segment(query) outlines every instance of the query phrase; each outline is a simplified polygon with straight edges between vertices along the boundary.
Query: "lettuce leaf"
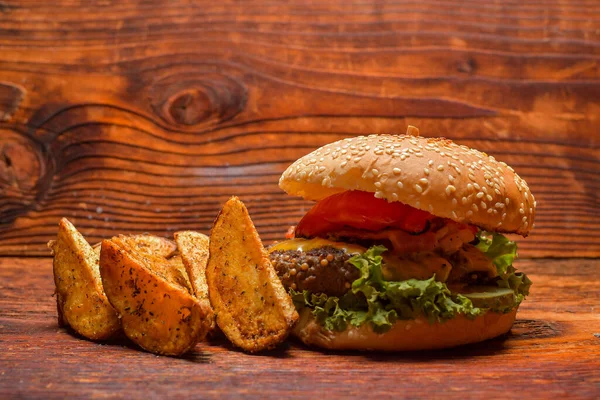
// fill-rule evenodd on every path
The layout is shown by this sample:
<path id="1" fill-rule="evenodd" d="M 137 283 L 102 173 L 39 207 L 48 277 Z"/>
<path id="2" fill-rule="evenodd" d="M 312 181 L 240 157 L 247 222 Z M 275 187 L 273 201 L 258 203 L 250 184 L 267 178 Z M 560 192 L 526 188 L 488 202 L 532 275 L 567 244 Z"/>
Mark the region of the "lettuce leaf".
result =
<path id="1" fill-rule="evenodd" d="M 515 242 L 509 240 L 504 235 L 496 233 L 491 233 L 484 231 L 480 231 L 476 234 L 479 241 L 476 247 L 491 259 L 496 268 L 499 275 L 506 274 L 509 266 L 512 266 L 513 262 L 517 257 L 517 246 Z"/>
<path id="2" fill-rule="evenodd" d="M 435 281 L 435 276 L 427 280 L 385 281 L 381 267 L 382 259 L 381 254 L 387 250 L 384 246 L 374 246 L 361 255 L 354 256 L 349 262 L 360 270 L 361 276 L 353 282 L 351 290 L 340 298 L 323 294 L 313 294 L 307 291 L 299 292 L 289 290 L 297 308 L 309 307 L 317 321 L 328 330 L 343 331 L 350 324 L 357 327 L 370 322 L 374 331 L 381 333 L 389 330 L 398 319 L 413 319 L 422 314 L 431 322 L 448 320 L 461 313 L 472 319 L 486 311 L 475 307 L 469 299 L 461 295 L 451 293 L 445 284 Z"/>
<path id="3" fill-rule="evenodd" d="M 499 278 L 497 281 L 498 287 L 511 288 L 515 293 L 517 306 L 529 294 L 529 290 L 532 282 L 524 273 L 518 272 L 512 265 L 513 261 L 517 258 L 517 245 L 501 234 L 497 233 L 490 233 L 485 231 L 481 231 L 477 233 L 478 244 L 475 246 L 486 255 L 492 261 L 496 268 Z"/>
<path id="4" fill-rule="evenodd" d="M 432 323 L 437 321 L 442 322 L 453 318 L 458 314 L 463 314 L 469 318 L 473 318 L 488 311 L 473 306 L 472 302 L 466 297 L 450 291 L 445 283 L 436 281 L 434 276 L 426 280 L 411 279 L 403 281 L 386 281 L 383 276 L 382 267 L 382 255 L 387 249 L 383 246 L 373 246 L 361 255 L 355 256 L 348 261 L 360 271 L 360 277 L 353 282 L 350 291 L 339 297 L 311 293 L 307 291 L 300 292 L 290 289 L 290 293 L 298 310 L 307 307 L 311 310 L 316 320 L 326 329 L 334 331 L 343 331 L 350 325 L 359 327 L 366 323 L 370 323 L 374 331 L 382 333 L 390 329 L 397 320 L 409 320 L 423 315 Z M 510 288 L 515 292 L 515 303 L 503 309 L 494 309 L 495 312 L 508 312 L 521 303 L 528 294 L 532 281 L 524 274 L 516 271 L 512 264 L 517 256 L 517 244 L 500 234 L 481 231 L 477 234 L 478 242 L 476 247 L 486 255 L 495 265 L 498 275 L 496 282 L 499 287 Z"/>

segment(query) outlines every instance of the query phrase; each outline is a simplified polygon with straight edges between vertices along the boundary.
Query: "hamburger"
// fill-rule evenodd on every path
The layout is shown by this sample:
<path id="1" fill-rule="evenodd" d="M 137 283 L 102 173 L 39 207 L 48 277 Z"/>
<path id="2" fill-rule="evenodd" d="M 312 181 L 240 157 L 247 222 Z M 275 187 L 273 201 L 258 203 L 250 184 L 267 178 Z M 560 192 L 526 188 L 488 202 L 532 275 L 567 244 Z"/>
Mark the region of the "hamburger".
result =
<path id="1" fill-rule="evenodd" d="M 419 137 L 417 128 L 409 127 L 406 135 L 374 135 L 349 138 L 326 145 L 299 159 L 286 169 L 278 184 L 288 194 L 316 202 L 295 227 L 291 227 L 284 240 L 269 247 L 269 256 L 282 282 L 290 294 L 300 315 L 293 333 L 308 345 L 337 350 L 367 350 L 398 351 L 446 348 L 485 340 L 507 333 L 513 324 L 518 307 L 528 293 L 531 282 L 525 274 L 516 271 L 512 263 L 517 256 L 517 245 L 503 234 L 514 233 L 526 237 L 533 227 L 536 202 L 526 183 L 510 166 L 484 153 L 442 138 Z"/>

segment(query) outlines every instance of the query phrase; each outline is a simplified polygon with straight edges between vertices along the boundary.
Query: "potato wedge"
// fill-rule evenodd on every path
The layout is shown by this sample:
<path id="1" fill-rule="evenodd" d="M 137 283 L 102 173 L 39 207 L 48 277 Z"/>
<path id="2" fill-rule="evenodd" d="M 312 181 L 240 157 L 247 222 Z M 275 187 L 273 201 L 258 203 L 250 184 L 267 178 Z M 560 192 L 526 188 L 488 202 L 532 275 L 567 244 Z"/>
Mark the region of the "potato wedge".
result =
<path id="1" fill-rule="evenodd" d="M 196 343 L 204 338 L 210 326 L 207 316 L 211 311 L 190 293 L 189 289 L 179 284 L 179 272 L 171 273 L 184 268 L 179 255 L 167 259 L 138 249 L 130 244 L 126 238 L 115 237 L 103 241 L 100 258 L 100 268 L 102 280 L 108 299 L 121 316 L 124 332 L 130 339 L 144 349 L 154 353 L 168 355 L 180 355 L 193 348 Z"/>
<path id="2" fill-rule="evenodd" d="M 53 266 L 53 271 L 56 290 L 58 321 L 60 326 L 68 325 L 77 333 L 91 340 L 103 340 L 109 338 L 122 328 L 116 311 L 109 302 L 103 290 L 99 269 L 99 252 L 95 251 L 85 239 L 66 218 L 62 218 L 59 223 L 57 240 L 48 243 L 54 255 Z"/>
<path id="3" fill-rule="evenodd" d="M 190 231 L 181 231 L 174 234 L 176 245 L 190 280 L 194 294 L 199 300 L 212 310 L 210 303 L 206 278 L 206 269 L 209 253 L 209 237 L 201 233 Z M 212 311 L 210 317 L 211 321 L 211 329 L 215 327 L 214 318 Z"/>
<path id="4" fill-rule="evenodd" d="M 214 223 L 210 238 L 210 253 L 206 272 L 210 301 L 216 314 L 217 324 L 232 343 L 248 352 L 256 352 L 274 347 L 285 340 L 298 317 L 292 301 L 282 285 L 271 263 L 245 206 L 237 197 L 232 197 L 226 203 Z"/>
<path id="5" fill-rule="evenodd" d="M 173 258 L 174 261 L 170 263 L 156 263 L 153 267 L 155 271 L 159 273 L 166 279 L 185 288 L 191 294 L 193 294 L 193 289 L 186 271 L 181 259 L 177 260 L 175 256 L 177 253 L 177 247 L 175 243 L 168 239 L 156 236 L 145 234 L 139 235 L 118 235 L 121 244 L 136 253 L 169 259 Z"/>

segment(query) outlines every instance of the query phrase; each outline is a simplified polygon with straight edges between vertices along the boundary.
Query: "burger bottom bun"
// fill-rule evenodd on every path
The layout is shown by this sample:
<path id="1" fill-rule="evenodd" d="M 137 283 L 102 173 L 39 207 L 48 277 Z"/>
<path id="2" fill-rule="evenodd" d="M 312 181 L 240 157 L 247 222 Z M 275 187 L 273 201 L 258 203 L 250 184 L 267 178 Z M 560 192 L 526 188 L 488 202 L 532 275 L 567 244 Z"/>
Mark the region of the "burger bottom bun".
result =
<path id="1" fill-rule="evenodd" d="M 488 312 L 474 319 L 470 319 L 462 315 L 442 323 L 430 324 L 426 318 L 422 317 L 412 320 L 398 320 L 390 330 L 382 334 L 376 333 L 372 330 L 369 323 L 357 328 L 349 326 L 345 331 L 337 332 L 326 330 L 317 323 L 309 309 L 304 308 L 300 314 L 300 319 L 292 332 L 307 345 L 337 350 L 405 351 L 448 348 L 466 344 L 480 342 L 504 334 L 510 330 L 516 317 L 517 308 L 506 314 Z"/>

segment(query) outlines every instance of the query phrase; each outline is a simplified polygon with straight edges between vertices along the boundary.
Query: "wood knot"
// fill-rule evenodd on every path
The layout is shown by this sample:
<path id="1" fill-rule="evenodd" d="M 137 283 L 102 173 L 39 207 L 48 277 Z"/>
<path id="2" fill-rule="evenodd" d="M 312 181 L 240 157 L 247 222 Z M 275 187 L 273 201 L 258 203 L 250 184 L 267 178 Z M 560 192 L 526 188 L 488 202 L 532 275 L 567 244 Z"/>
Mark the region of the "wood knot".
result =
<path id="1" fill-rule="evenodd" d="M 0 136 L 2 140 L 0 144 L 0 220 L 3 224 L 12 222 L 15 218 L 34 207 L 41 195 L 40 191 L 45 185 L 41 182 L 46 170 L 46 163 L 40 147 L 37 143 L 23 134 L 0 127 Z"/>
<path id="2" fill-rule="evenodd" d="M 150 100 L 153 111 L 165 121 L 171 124 L 190 126 L 205 126 L 216 125 L 232 118 L 244 108 L 247 96 L 247 88 L 235 78 L 215 72 L 210 72 L 199 76 L 190 76 L 172 75 L 164 78 L 154 84 L 150 92 Z"/>
<path id="3" fill-rule="evenodd" d="M 460 72 L 468 74 L 473 74 L 477 68 L 477 64 L 475 60 L 470 57 L 467 59 L 459 62 L 457 66 L 457 70 Z"/>
<path id="4" fill-rule="evenodd" d="M 25 94 L 25 90 L 19 87 L 9 83 L 4 82 L 0 82 L 0 121 L 7 121 L 11 119 L 11 118 L 17 110 Z"/>

